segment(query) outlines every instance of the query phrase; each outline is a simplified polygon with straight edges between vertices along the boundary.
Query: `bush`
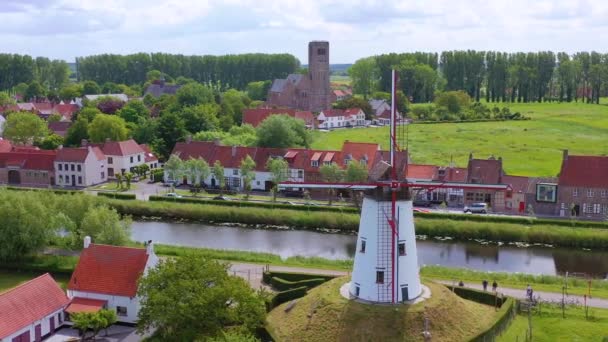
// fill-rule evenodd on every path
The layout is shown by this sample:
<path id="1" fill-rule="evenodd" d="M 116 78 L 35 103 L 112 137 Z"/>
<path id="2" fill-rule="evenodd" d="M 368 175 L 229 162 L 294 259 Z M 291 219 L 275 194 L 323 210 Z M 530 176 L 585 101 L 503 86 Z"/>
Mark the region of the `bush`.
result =
<path id="1" fill-rule="evenodd" d="M 328 280 L 321 278 L 316 278 L 304 280 L 296 281 L 289 281 L 276 277 L 272 277 L 270 283 L 272 287 L 280 291 L 284 291 L 305 286 L 308 290 L 322 284 Z"/>
<path id="2" fill-rule="evenodd" d="M 97 195 L 100 196 L 124 200 L 135 200 L 137 195 L 133 194 L 124 193 L 112 192 L 98 192 Z"/>
<path id="3" fill-rule="evenodd" d="M 500 308 L 506 300 L 506 297 L 501 297 L 497 296 L 492 292 L 486 292 L 464 287 L 446 286 L 457 295 L 462 298 L 482 304 L 492 306 L 496 306 Z"/>
<path id="4" fill-rule="evenodd" d="M 270 311 L 277 306 L 288 301 L 303 297 L 307 294 L 307 289 L 306 285 L 301 287 L 296 288 L 289 290 L 279 292 L 267 302 L 267 311 Z"/>
<path id="5" fill-rule="evenodd" d="M 510 298 L 507 298 L 504 304 L 501 308 L 499 312 L 499 317 L 491 327 L 487 330 L 479 334 L 470 340 L 473 342 L 479 342 L 492 341 L 503 331 L 507 329 L 516 315 L 515 306 L 516 303 L 514 299 Z"/>
<path id="6" fill-rule="evenodd" d="M 43 188 L 18 187 L 9 186 L 6 187 L 7 190 L 20 191 L 47 191 L 52 192 L 56 194 L 69 194 L 82 193 L 82 191 L 76 190 L 53 189 Z"/>
<path id="7" fill-rule="evenodd" d="M 164 175 L 164 170 L 162 169 L 155 169 L 151 171 L 151 179 L 152 179 L 154 183 L 163 181 Z"/>
<path id="8" fill-rule="evenodd" d="M 283 272 L 276 272 L 273 271 L 269 272 L 264 272 L 265 282 L 268 278 L 268 282 L 272 277 L 282 278 L 280 279 L 293 282 L 305 280 L 316 279 L 321 278 L 327 281 L 331 280 L 335 278 L 335 276 L 328 275 L 314 274 L 305 273 Z"/>

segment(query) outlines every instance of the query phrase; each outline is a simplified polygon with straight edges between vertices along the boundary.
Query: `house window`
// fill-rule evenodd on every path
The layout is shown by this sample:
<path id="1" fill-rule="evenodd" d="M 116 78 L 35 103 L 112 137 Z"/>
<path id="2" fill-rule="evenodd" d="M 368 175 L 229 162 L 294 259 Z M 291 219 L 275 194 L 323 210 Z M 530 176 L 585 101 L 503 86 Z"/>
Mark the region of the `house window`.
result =
<path id="1" fill-rule="evenodd" d="M 81 172 L 81 165 L 79 165 L 81 164 L 77 165 L 77 171 L 80 172 Z"/>
<path id="2" fill-rule="evenodd" d="M 592 198 L 594 196 L 594 192 L 593 189 L 587 189 L 587 197 Z"/>
<path id="3" fill-rule="evenodd" d="M 366 247 L 366 240 L 362 240 L 361 242 L 361 246 L 360 251 L 361 253 L 365 253 Z"/>
<path id="4" fill-rule="evenodd" d="M 239 174 L 239 170 L 237 169 L 233 169 L 233 175 L 237 176 Z"/>
<path id="5" fill-rule="evenodd" d="M 360 288 L 359 286 L 355 286 L 355 296 L 358 297 L 359 297 L 360 293 Z"/>
<path id="6" fill-rule="evenodd" d="M 75 166 L 76 165 L 72 164 L 70 166 L 71 171 L 75 171 Z"/>
<path id="7" fill-rule="evenodd" d="M 376 274 L 376 283 L 379 284 L 384 284 L 384 271 L 377 271 Z"/>
<path id="8" fill-rule="evenodd" d="M 467 192 L 466 195 L 466 200 L 471 201 L 473 201 L 474 197 L 474 193 L 470 192 Z"/>
<path id="9" fill-rule="evenodd" d="M 59 182 L 60 184 L 63 183 L 63 176 L 61 175 L 59 175 Z"/>
<path id="10" fill-rule="evenodd" d="M 78 176 L 78 184 L 82 184 L 82 176 Z"/>
<path id="11" fill-rule="evenodd" d="M 109 177 L 113 177 L 114 175 L 114 169 L 112 168 L 108 168 L 107 171 L 108 171 L 108 175 Z"/>
<path id="12" fill-rule="evenodd" d="M 105 173 L 103 172 L 101 172 L 101 179 L 105 179 Z"/>
<path id="13" fill-rule="evenodd" d="M 594 204 L 593 207 L 593 214 L 600 214 L 601 212 L 601 205 L 599 204 Z"/>
<path id="14" fill-rule="evenodd" d="M 134 159 L 133 160 L 133 156 L 130 156 L 130 163 L 133 163 Z"/>
<path id="15" fill-rule="evenodd" d="M 484 194 L 482 193 L 475 193 L 475 201 L 480 202 L 484 201 Z"/>
<path id="16" fill-rule="evenodd" d="M 317 50 L 317 54 L 320 55 L 325 55 L 326 53 L 326 49 L 322 48 L 320 48 Z"/>
<path id="17" fill-rule="evenodd" d="M 297 171 L 298 173 L 298 178 L 304 178 L 303 175 L 304 177 L 303 172 L 303 170 L 299 170 Z"/>
<path id="18" fill-rule="evenodd" d="M 513 194 L 513 191 L 511 190 L 507 190 L 506 193 L 506 198 L 512 198 Z"/>
<path id="19" fill-rule="evenodd" d="M 602 198 L 606 198 L 607 196 L 607 190 L 603 189 L 601 191 L 601 196 Z"/>
<path id="20" fill-rule="evenodd" d="M 116 307 L 117 315 L 120 316 L 127 316 L 127 309 L 126 307 L 118 306 Z"/>
<path id="21" fill-rule="evenodd" d="M 107 160 L 108 160 L 108 164 L 113 164 L 113 158 L 112 157 L 108 157 Z"/>
<path id="22" fill-rule="evenodd" d="M 64 167 L 65 171 L 68 171 L 69 169 L 67 162 L 65 165 L 64 163 Z"/>
<path id="23" fill-rule="evenodd" d="M 241 184 L 241 182 L 240 178 L 236 177 L 233 177 L 232 180 L 232 187 L 236 188 L 240 188 Z"/>
<path id="24" fill-rule="evenodd" d="M 58 322 L 61 324 L 63 321 L 63 317 L 61 312 L 57 314 Z"/>
<path id="25" fill-rule="evenodd" d="M 58 167 L 59 171 L 62 171 L 62 164 L 58 164 Z"/>
<path id="26" fill-rule="evenodd" d="M 141 155 L 138 155 L 137 158 L 138 162 L 142 161 L 141 160 Z"/>
<path id="27" fill-rule="evenodd" d="M 314 167 L 318 167 L 319 165 L 319 164 L 318 160 L 312 160 L 311 162 L 311 166 Z"/>
<path id="28" fill-rule="evenodd" d="M 399 256 L 405 256 L 406 254 L 405 242 L 399 242 L 398 245 L 398 252 Z"/>
<path id="29" fill-rule="evenodd" d="M 572 191 L 572 195 L 573 197 L 577 197 L 578 195 L 578 189 L 576 188 L 575 187 Z"/>
<path id="30" fill-rule="evenodd" d="M 602 212 L 604 215 L 608 215 L 608 204 L 603 204 L 602 211 Z"/>

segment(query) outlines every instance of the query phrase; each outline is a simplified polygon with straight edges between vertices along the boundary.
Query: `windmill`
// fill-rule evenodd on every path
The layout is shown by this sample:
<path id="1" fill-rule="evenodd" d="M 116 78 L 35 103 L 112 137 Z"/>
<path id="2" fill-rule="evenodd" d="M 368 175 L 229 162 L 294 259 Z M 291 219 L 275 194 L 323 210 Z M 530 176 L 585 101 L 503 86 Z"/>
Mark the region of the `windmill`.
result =
<path id="1" fill-rule="evenodd" d="M 422 294 L 422 286 L 420 281 L 413 215 L 412 189 L 461 188 L 494 189 L 505 190 L 509 186 L 459 183 L 427 182 L 408 182 L 405 176 L 405 167 L 407 163 L 407 155 L 405 149 L 407 142 L 407 125 L 398 123 L 396 103 L 397 72 L 392 70 L 392 93 L 391 116 L 388 138 L 390 148 L 387 162 L 380 162 L 370 173 L 370 180 L 366 183 L 312 183 L 284 182 L 279 184 L 279 188 L 325 188 L 359 190 L 364 192 L 352 277 L 349 287 L 350 296 L 365 302 L 393 304 L 414 299 Z"/>

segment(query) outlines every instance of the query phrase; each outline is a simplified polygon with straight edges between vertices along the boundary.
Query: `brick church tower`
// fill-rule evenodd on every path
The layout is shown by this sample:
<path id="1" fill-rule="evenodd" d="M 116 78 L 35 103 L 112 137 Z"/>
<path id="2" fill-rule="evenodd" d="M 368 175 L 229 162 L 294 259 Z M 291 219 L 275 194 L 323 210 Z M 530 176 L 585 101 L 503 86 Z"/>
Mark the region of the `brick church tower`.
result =
<path id="1" fill-rule="evenodd" d="M 310 99 L 309 106 L 311 111 L 322 111 L 331 108 L 332 100 L 332 93 L 330 87 L 329 48 L 329 42 L 325 41 L 313 41 L 309 43 L 308 63 L 310 86 Z"/>

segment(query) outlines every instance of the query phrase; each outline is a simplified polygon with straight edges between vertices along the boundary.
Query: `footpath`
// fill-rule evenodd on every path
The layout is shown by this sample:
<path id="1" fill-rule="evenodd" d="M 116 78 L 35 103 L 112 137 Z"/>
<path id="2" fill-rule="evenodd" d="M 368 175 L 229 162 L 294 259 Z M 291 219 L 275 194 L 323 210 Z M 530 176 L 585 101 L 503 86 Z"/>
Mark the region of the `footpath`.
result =
<path id="1" fill-rule="evenodd" d="M 266 266 L 261 264 L 238 263 L 232 262 L 230 271 L 234 274 L 242 277 L 249 282 L 252 287 L 256 289 L 264 286 L 262 283 L 262 275 Z M 345 276 L 350 274 L 350 272 L 333 270 L 319 269 L 314 269 L 302 267 L 276 266 L 269 266 L 269 270 L 277 272 L 286 272 L 320 274 L 338 276 Z M 539 291 L 534 291 L 534 297 L 539 297 L 541 301 L 557 303 L 562 303 L 562 293 Z M 508 288 L 498 286 L 497 292 L 518 299 L 526 299 L 526 289 Z M 590 307 L 608 309 L 608 299 L 594 298 L 587 298 L 587 305 Z M 576 295 L 565 295 L 565 302 L 568 304 L 584 305 L 584 297 Z M 465 287 L 483 291 L 482 284 L 464 282 Z M 436 282 L 448 285 L 454 285 L 453 281 L 436 280 Z"/>

